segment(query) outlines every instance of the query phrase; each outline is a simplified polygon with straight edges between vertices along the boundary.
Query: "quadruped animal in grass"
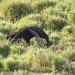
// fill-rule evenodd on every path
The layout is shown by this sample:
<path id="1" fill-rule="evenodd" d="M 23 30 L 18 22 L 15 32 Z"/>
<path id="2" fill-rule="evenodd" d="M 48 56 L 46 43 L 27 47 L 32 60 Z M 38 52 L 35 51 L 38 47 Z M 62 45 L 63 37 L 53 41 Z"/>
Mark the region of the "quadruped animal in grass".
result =
<path id="1" fill-rule="evenodd" d="M 46 44 L 48 48 L 51 44 L 52 46 L 52 43 L 49 39 L 48 35 L 44 32 L 42 28 L 33 26 L 29 26 L 31 27 L 27 27 L 23 28 L 12 34 L 7 36 L 7 38 L 10 38 L 8 39 L 12 41 L 10 42 L 15 42 L 19 39 L 22 39 L 26 41 L 26 43 L 28 43 L 29 44 L 31 39 L 34 37 L 35 37 L 35 41 L 36 41 L 38 45 L 40 41 L 40 38 L 45 39 L 47 44 Z"/>

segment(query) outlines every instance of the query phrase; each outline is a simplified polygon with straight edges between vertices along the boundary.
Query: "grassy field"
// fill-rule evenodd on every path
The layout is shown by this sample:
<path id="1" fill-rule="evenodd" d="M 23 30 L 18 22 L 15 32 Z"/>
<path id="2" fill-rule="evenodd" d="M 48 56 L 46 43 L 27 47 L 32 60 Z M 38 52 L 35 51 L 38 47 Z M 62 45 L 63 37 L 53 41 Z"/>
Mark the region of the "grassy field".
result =
<path id="1" fill-rule="evenodd" d="M 0 75 L 75 75 L 75 0 L 0 0 Z M 31 41 L 31 45 L 29 47 L 23 39 L 20 41 L 13 43 L 12 43 L 6 38 L 7 36 L 8 35 L 13 33 L 19 30 L 21 28 L 26 27 L 28 26 L 33 26 L 40 27 L 48 34 L 49 38 L 53 43 L 48 49 L 45 45 L 46 43 L 46 41 L 42 39 L 41 38 L 40 45 L 35 44 L 35 39 L 34 37 Z M 41 48 L 40 46 L 41 44 Z"/>

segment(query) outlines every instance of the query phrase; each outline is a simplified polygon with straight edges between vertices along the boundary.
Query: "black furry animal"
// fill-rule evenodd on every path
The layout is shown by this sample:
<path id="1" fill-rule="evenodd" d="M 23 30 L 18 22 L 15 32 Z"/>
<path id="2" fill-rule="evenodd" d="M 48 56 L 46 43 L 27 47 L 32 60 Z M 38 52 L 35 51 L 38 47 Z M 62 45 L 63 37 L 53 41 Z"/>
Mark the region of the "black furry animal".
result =
<path id="1" fill-rule="evenodd" d="M 50 46 L 51 44 L 50 40 L 49 42 L 49 37 L 48 36 L 42 29 L 38 27 L 37 27 L 32 26 L 28 27 L 21 29 L 13 34 L 9 35 L 8 38 L 12 39 L 12 42 L 14 42 L 18 40 L 19 39 L 23 39 L 27 42 L 25 43 L 30 43 L 30 41 L 34 36 L 36 38 L 36 42 L 39 42 L 40 40 L 40 38 L 42 38 L 46 40 L 47 44 L 47 46 Z"/>

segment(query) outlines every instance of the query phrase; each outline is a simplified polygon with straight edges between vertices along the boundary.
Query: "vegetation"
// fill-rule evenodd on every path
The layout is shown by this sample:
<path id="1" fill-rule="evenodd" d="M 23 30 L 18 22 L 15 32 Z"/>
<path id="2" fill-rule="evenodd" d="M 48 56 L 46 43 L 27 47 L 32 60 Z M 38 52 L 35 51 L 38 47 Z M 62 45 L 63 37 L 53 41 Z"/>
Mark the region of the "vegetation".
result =
<path id="1" fill-rule="evenodd" d="M 0 74 L 7 75 L 14 75 L 14 73 L 17 75 L 54 75 L 75 75 L 75 1 L 73 0 L 0 0 Z M 49 38 L 53 43 L 53 45 L 51 45 L 48 49 L 45 45 L 45 40 L 41 39 L 41 43 L 40 41 L 41 47 L 33 42 L 35 42 L 35 38 L 34 37 L 31 41 L 31 45 L 29 47 L 23 39 L 20 41 L 13 43 L 8 39 L 7 40 L 6 36 L 19 30 L 21 28 L 26 27 L 28 26 L 35 26 L 40 27 L 48 34 Z"/>

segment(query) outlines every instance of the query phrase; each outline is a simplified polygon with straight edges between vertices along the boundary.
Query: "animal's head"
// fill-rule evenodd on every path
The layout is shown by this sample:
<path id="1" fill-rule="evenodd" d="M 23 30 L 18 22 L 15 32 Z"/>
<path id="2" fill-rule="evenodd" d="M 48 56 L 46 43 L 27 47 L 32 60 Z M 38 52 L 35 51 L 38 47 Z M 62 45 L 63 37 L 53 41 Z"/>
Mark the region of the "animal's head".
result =
<path id="1" fill-rule="evenodd" d="M 50 47 L 53 43 L 54 42 L 50 41 L 49 42 L 48 41 L 46 45 L 48 46 L 46 47 Z"/>

